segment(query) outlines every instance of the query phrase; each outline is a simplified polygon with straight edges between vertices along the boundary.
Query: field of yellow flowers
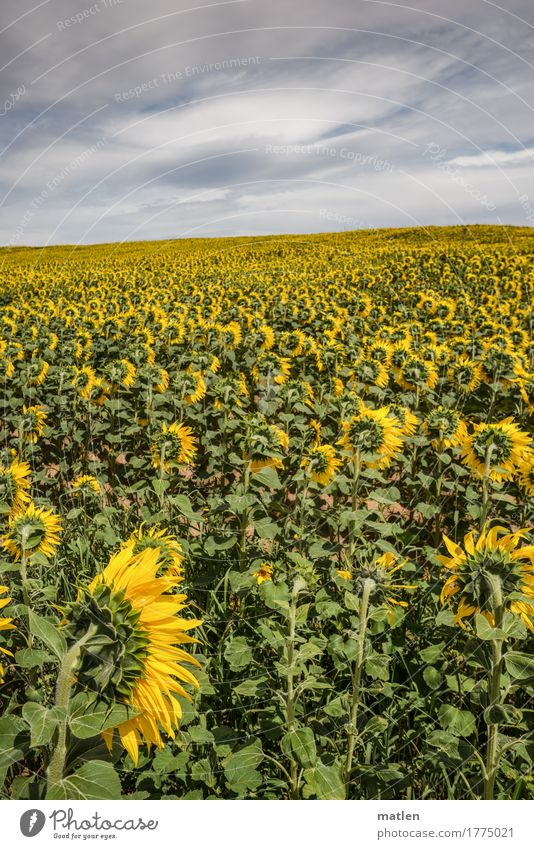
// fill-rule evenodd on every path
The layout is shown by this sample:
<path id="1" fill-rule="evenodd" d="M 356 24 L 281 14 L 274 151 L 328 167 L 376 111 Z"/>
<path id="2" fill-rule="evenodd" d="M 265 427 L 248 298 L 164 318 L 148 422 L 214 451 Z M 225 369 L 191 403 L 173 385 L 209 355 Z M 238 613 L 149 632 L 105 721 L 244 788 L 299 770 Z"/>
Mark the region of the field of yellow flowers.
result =
<path id="1" fill-rule="evenodd" d="M 220 239 L 0 251 L 1 456 L 0 475 L 0 782 L 3 798 L 18 799 L 315 799 L 517 799 L 533 797 L 534 551 L 531 533 L 534 499 L 534 344 L 532 336 L 533 238 L 529 228 L 461 227 L 259 238 Z"/>

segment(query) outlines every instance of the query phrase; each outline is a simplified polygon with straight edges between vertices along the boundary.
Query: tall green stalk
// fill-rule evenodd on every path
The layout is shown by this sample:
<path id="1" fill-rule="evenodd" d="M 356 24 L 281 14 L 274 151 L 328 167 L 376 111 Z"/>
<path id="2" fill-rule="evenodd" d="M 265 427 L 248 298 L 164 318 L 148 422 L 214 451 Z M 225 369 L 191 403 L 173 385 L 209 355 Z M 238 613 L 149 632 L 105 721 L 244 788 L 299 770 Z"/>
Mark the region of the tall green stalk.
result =
<path id="1" fill-rule="evenodd" d="M 491 459 L 495 445 L 490 444 L 487 449 L 486 453 L 483 477 L 482 482 L 482 504 L 480 522 L 481 531 L 486 523 L 490 507 L 490 497 L 491 493 L 489 473 L 490 474 Z"/>
<path id="2" fill-rule="evenodd" d="M 487 722 L 487 742 L 485 766 L 483 798 L 491 801 L 494 797 L 494 790 L 498 764 L 498 744 L 499 722 Z M 488 705 L 489 717 L 491 720 L 491 712 L 501 703 L 501 691 L 502 655 L 503 639 L 492 639 L 491 644 L 491 665 L 488 682 Z M 501 579 L 493 574 L 488 580 L 493 599 L 494 616 L 496 629 L 501 629 L 504 611 Z"/>
<path id="3" fill-rule="evenodd" d="M 357 736 L 357 724 L 361 695 L 361 682 L 365 651 L 365 639 L 368 620 L 370 595 L 374 587 L 374 581 L 370 578 L 364 579 L 359 612 L 359 625 L 356 656 L 353 667 L 349 723 L 347 727 L 347 752 L 344 771 L 347 797 L 348 797 L 355 744 Z"/>
<path id="4" fill-rule="evenodd" d="M 58 725 L 56 743 L 47 772 L 47 796 L 53 788 L 60 784 L 63 779 L 67 752 L 67 737 L 69 718 L 69 707 L 72 689 L 73 678 L 83 645 L 90 640 L 96 631 L 96 626 L 91 626 L 85 635 L 78 640 L 65 654 L 59 672 L 56 685 L 55 706 L 61 709 L 62 717 Z"/>

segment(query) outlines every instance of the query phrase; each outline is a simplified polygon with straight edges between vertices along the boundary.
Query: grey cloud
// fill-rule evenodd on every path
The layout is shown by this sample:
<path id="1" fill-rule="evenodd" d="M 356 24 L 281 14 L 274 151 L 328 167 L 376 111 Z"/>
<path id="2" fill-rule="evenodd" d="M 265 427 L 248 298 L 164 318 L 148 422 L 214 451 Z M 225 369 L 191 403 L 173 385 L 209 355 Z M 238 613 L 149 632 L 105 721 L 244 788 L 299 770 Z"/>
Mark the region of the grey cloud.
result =
<path id="1" fill-rule="evenodd" d="M 392 3 L 375 0 L 327 0 L 217 3 L 119 0 L 49 0 L 33 12 L 30 0 L 7 0 L 3 5 L 0 38 L 4 103 L 0 102 L 0 239 L 3 243 L 30 244 L 180 236 L 192 230 L 200 235 L 349 229 L 353 226 L 388 226 L 469 221 L 526 222 L 520 199 L 532 181 L 533 17 L 530 0 L 503 0 L 500 9 L 484 0 L 432 0 Z"/>

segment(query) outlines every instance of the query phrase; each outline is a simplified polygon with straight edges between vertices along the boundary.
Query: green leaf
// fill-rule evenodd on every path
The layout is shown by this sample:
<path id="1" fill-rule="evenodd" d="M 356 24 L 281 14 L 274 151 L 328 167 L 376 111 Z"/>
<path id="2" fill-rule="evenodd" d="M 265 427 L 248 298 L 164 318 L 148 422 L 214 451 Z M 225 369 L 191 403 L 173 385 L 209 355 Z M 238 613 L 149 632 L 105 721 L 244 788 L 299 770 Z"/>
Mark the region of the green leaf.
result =
<path id="1" fill-rule="evenodd" d="M 195 512 L 192 506 L 190 499 L 185 495 L 180 494 L 173 496 L 169 499 L 179 510 L 181 514 L 191 521 L 198 522 L 202 521 L 202 514 Z"/>
<path id="2" fill-rule="evenodd" d="M 45 798 L 56 800 L 117 800 L 121 798 L 121 786 L 119 777 L 111 763 L 95 760 L 83 764 L 74 774 L 63 779 L 50 789 Z"/>
<path id="3" fill-rule="evenodd" d="M 137 716 L 139 712 L 125 705 L 115 704 L 110 707 L 109 704 L 95 702 L 84 705 L 80 711 L 81 705 L 76 705 L 75 710 L 71 712 L 69 726 L 73 734 L 80 739 L 88 739 L 97 735 L 108 728 L 114 728 L 124 722 Z"/>
<path id="4" fill-rule="evenodd" d="M 312 729 L 308 727 L 303 727 L 286 733 L 281 740 L 281 747 L 282 751 L 288 758 L 297 760 L 300 765 L 305 768 L 309 768 L 315 766 L 317 759 L 317 753 L 314 735 Z"/>
<path id="5" fill-rule="evenodd" d="M 57 708 L 53 708 L 49 709 L 39 703 L 33 702 L 27 702 L 22 709 L 22 715 L 30 727 L 30 742 L 31 746 L 36 746 L 46 745 L 51 741 L 58 723 L 62 717 L 63 712 Z"/>
<path id="6" fill-rule="evenodd" d="M 229 509 L 237 516 L 239 516 L 245 512 L 256 503 L 256 498 L 252 493 L 241 495 L 230 495 L 226 498 Z"/>
<path id="7" fill-rule="evenodd" d="M 276 584 L 272 581 L 264 581 L 259 588 L 259 595 L 268 607 L 275 610 L 287 612 L 289 609 L 289 593 L 286 583 Z"/>
<path id="8" fill-rule="evenodd" d="M 278 490 L 283 487 L 276 470 L 270 467 L 266 467 L 252 475 L 251 481 L 260 486 L 274 490 Z"/>
<path id="9" fill-rule="evenodd" d="M 226 779 L 234 792 L 243 793 L 248 789 L 252 790 L 257 788 L 262 783 L 262 777 L 256 768 L 260 764 L 263 759 L 263 753 L 260 741 L 256 740 L 254 742 L 238 750 L 233 752 L 222 760 Z"/>
<path id="10" fill-rule="evenodd" d="M 389 669 L 390 657 L 386 655 L 375 654 L 367 659 L 365 660 L 365 671 L 371 678 L 386 681 L 389 679 Z"/>
<path id="11" fill-rule="evenodd" d="M 439 720 L 443 728 L 456 735 L 461 736 L 469 736 L 475 732 L 475 716 L 469 711 L 465 710 L 461 710 L 451 705 L 442 705 L 438 710 L 438 714 Z"/>
<path id="12" fill-rule="evenodd" d="M 14 715 L 6 715 L 0 719 L 0 769 L 3 769 L 23 759 L 27 752 L 29 747 L 30 741 L 27 724 L 21 717 Z"/>
<path id="13" fill-rule="evenodd" d="M 502 640 L 506 639 L 506 634 L 503 630 L 492 627 L 487 620 L 482 614 L 478 613 L 475 616 L 476 633 L 479 638 L 486 641 L 493 640 Z"/>
<path id="14" fill-rule="evenodd" d="M 440 643 L 433 645 L 427 647 L 419 652 L 420 658 L 426 663 L 431 664 L 440 658 L 443 654 L 443 650 L 445 647 L 445 642 L 440 642 Z"/>
<path id="15" fill-rule="evenodd" d="M 60 659 L 62 659 L 67 649 L 67 643 L 62 633 L 60 632 L 58 622 L 55 623 L 38 615 L 30 609 L 29 614 L 29 622 L 30 632 L 42 642 Z"/>
<path id="16" fill-rule="evenodd" d="M 22 649 L 16 652 L 15 659 L 17 665 L 22 668 L 31 668 L 43 666 L 45 663 L 54 661 L 54 658 L 42 650 L 32 649 L 26 648 L 28 649 Z"/>
<path id="17" fill-rule="evenodd" d="M 158 497 L 162 497 L 170 485 L 169 481 L 165 479 L 153 478 L 153 487 L 155 492 Z"/>
<path id="18" fill-rule="evenodd" d="M 304 778 L 306 783 L 305 794 L 307 798 L 313 795 L 322 800 L 340 800 L 345 799 L 345 784 L 343 780 L 341 766 L 336 763 L 329 765 L 319 762 L 314 768 L 304 770 Z"/>
<path id="19" fill-rule="evenodd" d="M 495 704 L 488 707 L 484 712 L 484 720 L 488 725 L 495 724 L 502 724 L 516 727 L 522 722 L 523 716 L 522 711 L 511 705 Z"/>
<path id="20" fill-rule="evenodd" d="M 188 726 L 188 733 L 192 741 L 197 744 L 210 744 L 214 743 L 214 737 L 212 732 L 206 729 L 199 726 Z"/>
<path id="21" fill-rule="evenodd" d="M 233 688 L 233 692 L 243 697 L 251 697 L 256 695 L 259 690 L 263 690 L 267 681 L 267 676 L 263 676 L 256 679 L 247 679 L 241 682 L 240 684 Z"/>
<path id="22" fill-rule="evenodd" d="M 442 680 L 442 675 L 434 666 L 429 666 L 424 669 L 423 673 L 423 677 L 430 689 L 436 689 L 439 687 Z"/>
<path id="23" fill-rule="evenodd" d="M 523 653 L 514 651 L 508 651 L 504 656 L 505 663 L 507 672 L 512 678 L 520 680 L 527 680 L 534 677 L 534 656 Z"/>
<path id="24" fill-rule="evenodd" d="M 239 671 L 249 666 L 253 659 L 253 655 L 251 649 L 248 644 L 246 638 L 242 637 L 238 637 L 230 641 L 227 645 L 224 652 L 224 656 L 228 663 L 232 671 Z"/>

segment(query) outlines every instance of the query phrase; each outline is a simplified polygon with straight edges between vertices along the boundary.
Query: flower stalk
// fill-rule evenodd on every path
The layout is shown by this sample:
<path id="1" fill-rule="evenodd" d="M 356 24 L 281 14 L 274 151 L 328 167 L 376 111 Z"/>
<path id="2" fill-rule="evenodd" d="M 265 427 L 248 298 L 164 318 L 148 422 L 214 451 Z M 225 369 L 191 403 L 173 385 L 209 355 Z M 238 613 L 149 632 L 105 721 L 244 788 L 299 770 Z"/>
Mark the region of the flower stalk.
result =
<path id="1" fill-rule="evenodd" d="M 370 596 L 374 586 L 374 581 L 370 578 L 366 578 L 363 583 L 362 593 L 360 601 L 359 618 L 359 627 L 357 639 L 357 648 L 352 677 L 351 700 L 349 722 L 347 728 L 347 752 L 344 770 L 347 798 L 349 790 L 354 751 L 357 735 L 357 724 L 361 693 L 361 682 L 365 652 L 365 638 L 368 621 Z"/>
<path id="2" fill-rule="evenodd" d="M 62 717 L 58 723 L 56 744 L 48 768 L 46 797 L 63 781 L 67 751 L 67 737 L 69 717 L 69 707 L 72 689 L 73 678 L 81 653 L 83 645 L 91 639 L 96 632 L 96 626 L 91 626 L 85 635 L 80 638 L 67 652 L 62 661 L 57 680 L 54 706 L 60 709 Z"/>
<path id="3" fill-rule="evenodd" d="M 484 800 L 494 800 L 494 789 L 499 760 L 498 755 L 498 745 L 499 723 L 489 721 L 487 725 L 487 741 L 483 795 Z M 488 682 L 488 702 L 489 720 L 491 720 L 491 712 L 501 703 L 501 691 L 502 655 L 503 639 L 492 639 L 491 644 L 491 665 Z M 495 575 L 490 575 L 487 580 L 493 597 L 495 628 L 500 629 L 502 625 L 504 606 L 501 579 Z"/>

